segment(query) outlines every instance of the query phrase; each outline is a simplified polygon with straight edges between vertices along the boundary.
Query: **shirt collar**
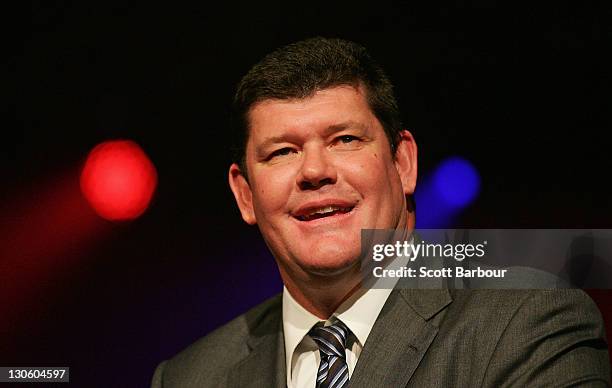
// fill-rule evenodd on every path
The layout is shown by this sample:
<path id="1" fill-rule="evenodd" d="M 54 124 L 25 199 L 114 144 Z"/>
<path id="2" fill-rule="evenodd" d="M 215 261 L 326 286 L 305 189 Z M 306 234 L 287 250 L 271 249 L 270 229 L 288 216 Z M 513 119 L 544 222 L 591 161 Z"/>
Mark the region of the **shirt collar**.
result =
<path id="1" fill-rule="evenodd" d="M 305 335 L 309 332 L 313 325 L 320 321 L 319 318 L 302 307 L 290 294 L 286 287 L 283 287 L 282 306 L 282 311 L 283 327 L 285 348 L 286 366 L 287 380 L 290 382 L 292 370 L 292 359 L 295 350 L 302 340 Z"/>
<path id="2" fill-rule="evenodd" d="M 345 301 L 340 306 L 333 315 L 342 321 L 348 327 L 358 340 L 361 346 L 364 346 L 377 318 L 385 303 L 392 289 L 360 289 Z"/>
<path id="3" fill-rule="evenodd" d="M 329 321 L 333 321 L 335 317 L 343 322 L 351 331 L 363 347 L 384 304 L 393 289 L 361 289 L 345 301 L 330 318 Z M 313 326 L 321 320 L 316 316 L 305 309 L 292 297 L 288 290 L 284 286 L 282 304 L 283 328 L 284 332 L 287 375 L 290 376 L 292 369 L 292 358 L 297 347 Z"/>

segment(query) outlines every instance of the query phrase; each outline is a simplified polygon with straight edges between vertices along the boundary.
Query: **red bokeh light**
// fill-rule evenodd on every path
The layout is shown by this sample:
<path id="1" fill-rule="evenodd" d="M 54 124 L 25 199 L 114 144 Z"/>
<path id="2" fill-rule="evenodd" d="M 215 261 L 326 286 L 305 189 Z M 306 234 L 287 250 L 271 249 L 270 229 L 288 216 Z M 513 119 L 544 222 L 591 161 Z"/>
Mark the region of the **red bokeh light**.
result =
<path id="1" fill-rule="evenodd" d="M 101 143 L 90 152 L 83 169 L 80 180 L 82 192 L 95 211 L 103 218 L 114 221 L 134 219 L 141 215 L 147 208 L 153 196 L 157 183 L 157 174 L 154 166 L 142 149 L 135 142 L 127 140 L 115 140 Z"/>

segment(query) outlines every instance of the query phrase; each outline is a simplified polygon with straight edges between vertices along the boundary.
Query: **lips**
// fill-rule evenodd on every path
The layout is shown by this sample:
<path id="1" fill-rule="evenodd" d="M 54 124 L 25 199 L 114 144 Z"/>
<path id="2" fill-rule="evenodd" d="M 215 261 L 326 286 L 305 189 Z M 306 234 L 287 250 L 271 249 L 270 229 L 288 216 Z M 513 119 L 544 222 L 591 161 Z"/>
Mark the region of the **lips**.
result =
<path id="1" fill-rule="evenodd" d="M 336 215 L 348 213 L 354 209 L 354 205 L 341 201 L 337 202 L 333 202 L 314 204 L 308 204 L 299 208 L 296 212 L 292 214 L 297 220 L 305 222 L 317 219 L 335 216 Z"/>

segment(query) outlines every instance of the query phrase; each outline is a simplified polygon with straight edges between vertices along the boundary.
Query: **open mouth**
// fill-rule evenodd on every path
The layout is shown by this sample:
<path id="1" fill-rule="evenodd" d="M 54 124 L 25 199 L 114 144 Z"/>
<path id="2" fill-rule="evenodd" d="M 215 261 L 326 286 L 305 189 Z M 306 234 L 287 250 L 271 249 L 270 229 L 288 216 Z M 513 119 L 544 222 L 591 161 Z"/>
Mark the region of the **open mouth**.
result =
<path id="1" fill-rule="evenodd" d="M 295 218 L 301 221 L 309 221 L 322 218 L 331 217 L 336 215 L 348 213 L 353 210 L 354 206 L 346 207 L 335 206 L 327 206 L 315 209 L 311 209 L 303 214 L 296 215 Z"/>

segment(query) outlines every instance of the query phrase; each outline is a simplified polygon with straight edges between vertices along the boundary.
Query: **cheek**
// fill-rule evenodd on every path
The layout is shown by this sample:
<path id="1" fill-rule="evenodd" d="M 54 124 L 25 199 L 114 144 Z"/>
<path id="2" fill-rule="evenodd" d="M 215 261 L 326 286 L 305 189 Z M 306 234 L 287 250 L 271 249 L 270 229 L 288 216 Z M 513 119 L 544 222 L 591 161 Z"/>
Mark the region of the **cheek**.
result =
<path id="1" fill-rule="evenodd" d="M 293 175 L 289 169 L 285 168 L 271 168 L 264 171 L 259 171 L 254 180 L 254 192 L 256 207 L 263 211 L 259 213 L 269 212 L 281 209 L 285 209 L 286 204 L 292 189 L 294 180 Z"/>
<path id="2" fill-rule="evenodd" d="M 374 152 L 365 154 L 357 155 L 353 158 L 347 158 L 345 166 L 345 171 L 351 176 L 353 180 L 358 181 L 368 189 L 380 189 L 380 187 L 375 187 L 374 184 L 378 185 L 388 181 L 388 176 L 390 176 L 387 163 L 380 157 L 378 153 Z"/>
<path id="3" fill-rule="evenodd" d="M 392 160 L 385 160 L 385 157 L 379 153 L 372 153 L 358 161 L 355 160 L 347 172 L 347 179 L 363 196 L 374 200 L 378 209 L 383 209 L 394 208 L 396 203 L 402 202 L 403 194 L 400 178 Z"/>

